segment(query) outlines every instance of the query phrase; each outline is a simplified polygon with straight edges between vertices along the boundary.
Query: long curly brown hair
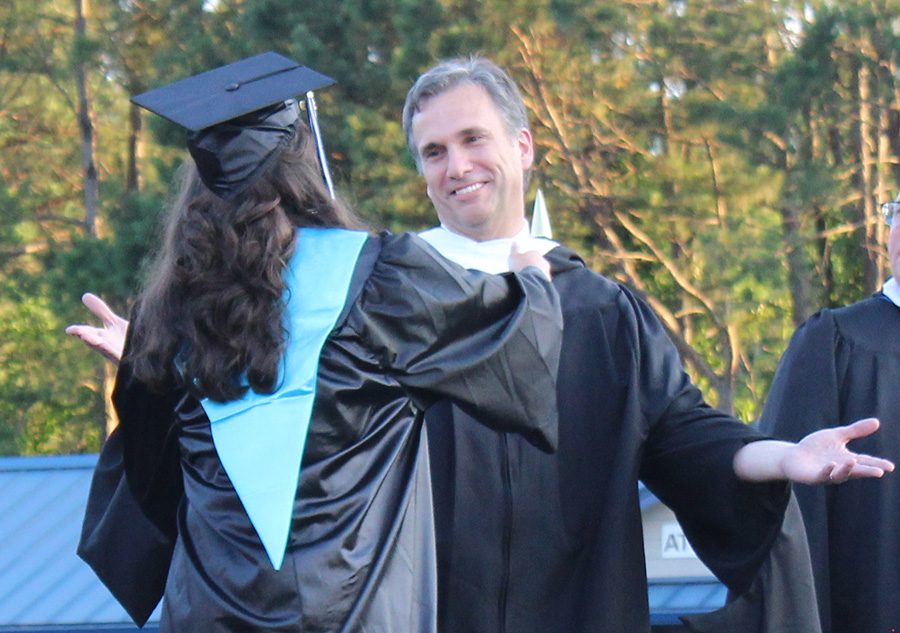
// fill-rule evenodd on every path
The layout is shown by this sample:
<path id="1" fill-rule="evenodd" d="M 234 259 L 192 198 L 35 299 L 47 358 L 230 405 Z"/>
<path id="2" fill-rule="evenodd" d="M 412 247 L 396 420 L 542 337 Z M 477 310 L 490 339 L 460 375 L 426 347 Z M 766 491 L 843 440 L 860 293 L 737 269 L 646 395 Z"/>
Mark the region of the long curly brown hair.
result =
<path id="1" fill-rule="evenodd" d="M 168 217 L 163 245 L 139 302 L 128 357 L 135 377 L 158 391 L 174 379 L 198 396 L 220 401 L 234 400 L 245 393 L 248 385 L 260 393 L 271 393 L 277 388 L 278 374 L 286 340 L 282 317 L 285 309 L 283 272 L 296 244 L 296 227 L 315 226 L 365 228 L 346 206 L 331 199 L 323 183 L 308 128 L 301 124 L 294 138 L 262 175 L 246 190 L 228 202 L 217 197 L 203 185 L 191 160 L 183 166 L 182 187 Z"/>

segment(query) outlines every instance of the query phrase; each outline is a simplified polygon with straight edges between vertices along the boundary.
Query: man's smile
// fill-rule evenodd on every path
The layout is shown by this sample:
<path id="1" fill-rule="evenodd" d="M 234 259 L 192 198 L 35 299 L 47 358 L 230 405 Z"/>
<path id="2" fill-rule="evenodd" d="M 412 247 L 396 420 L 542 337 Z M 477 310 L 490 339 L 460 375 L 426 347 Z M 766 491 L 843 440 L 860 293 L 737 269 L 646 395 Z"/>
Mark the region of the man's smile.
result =
<path id="1" fill-rule="evenodd" d="M 456 196 L 465 195 L 479 190 L 487 184 L 483 182 L 478 182 L 453 190 L 450 195 Z"/>

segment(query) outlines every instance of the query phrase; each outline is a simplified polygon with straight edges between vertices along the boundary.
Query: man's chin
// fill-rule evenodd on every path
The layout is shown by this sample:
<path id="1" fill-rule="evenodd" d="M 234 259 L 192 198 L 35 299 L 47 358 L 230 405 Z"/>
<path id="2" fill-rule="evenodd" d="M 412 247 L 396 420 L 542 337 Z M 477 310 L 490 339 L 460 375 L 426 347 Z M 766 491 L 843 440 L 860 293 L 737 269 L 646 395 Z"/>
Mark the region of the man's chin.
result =
<path id="1" fill-rule="evenodd" d="M 465 229 L 471 229 L 476 230 L 489 224 L 491 220 L 491 214 L 481 209 L 473 208 L 455 208 L 453 213 L 439 215 L 445 225 Z M 450 217 L 450 222 L 444 219 Z"/>

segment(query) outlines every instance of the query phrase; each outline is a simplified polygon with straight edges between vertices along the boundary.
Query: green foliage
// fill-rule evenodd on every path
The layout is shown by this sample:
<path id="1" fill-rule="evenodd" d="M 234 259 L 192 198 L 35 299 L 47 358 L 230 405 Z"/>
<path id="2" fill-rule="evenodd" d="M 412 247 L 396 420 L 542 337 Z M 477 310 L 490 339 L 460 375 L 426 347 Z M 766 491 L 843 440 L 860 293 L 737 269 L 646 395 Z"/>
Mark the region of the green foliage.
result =
<path id="1" fill-rule="evenodd" d="M 102 435 L 103 410 L 95 396 L 97 386 L 92 377 L 97 365 L 73 342 L 66 341 L 62 331 L 65 324 L 51 308 L 47 297 L 30 296 L 11 301 L 4 298 L 16 293 L 4 292 L 0 304 L 0 434 L 0 454 L 30 454 L 84 452 L 97 449 Z"/>
<path id="2" fill-rule="evenodd" d="M 865 198 L 900 189 L 896 64 L 900 47 L 896 0 L 799 3 L 764 0 L 615 2 L 575 0 L 387 0 L 338 2 L 277 0 L 92 0 L 84 37 L 75 38 L 73 4 L 67 0 L 8 0 L 0 5 L 0 232 L 0 454 L 95 450 L 101 437 L 104 406 L 99 360 L 60 333 L 66 323 L 87 318 L 78 298 L 87 289 L 101 294 L 123 312 L 140 285 L 148 254 L 158 242 L 159 222 L 183 148 L 184 130 L 153 116 L 135 128 L 127 97 L 163 83 L 264 50 L 281 51 L 335 77 L 339 84 L 317 95 L 320 117 L 339 190 L 375 228 L 421 229 L 434 223 L 433 212 L 406 149 L 398 119 L 406 91 L 419 72 L 443 57 L 480 52 L 508 68 L 521 86 L 531 115 L 538 154 L 529 194 L 543 188 L 558 239 L 579 250 L 593 267 L 635 288 L 659 310 L 673 337 L 694 350 L 687 366 L 713 402 L 721 398 L 746 420 L 755 417 L 797 314 L 858 299 L 871 289 L 864 270 L 874 259 L 863 238 L 873 225 Z M 86 233 L 74 70 L 84 68 L 94 127 L 101 199 L 95 234 Z M 865 174 L 861 165 L 861 100 L 858 87 L 867 70 L 873 147 L 880 142 Z M 796 284 L 812 288 L 804 300 Z M 863 174 L 874 190 L 865 194 Z M 798 222 L 789 232 L 786 217 Z"/>
<path id="3" fill-rule="evenodd" d="M 89 290 L 104 297 L 115 308 L 123 310 L 127 307 L 128 299 L 136 293 L 143 281 L 143 274 L 151 248 L 161 240 L 160 227 L 164 201 L 158 196 L 136 193 L 121 197 L 119 206 L 109 211 L 108 218 L 112 236 L 106 239 L 75 237 L 66 247 L 48 252 L 43 258 L 45 273 L 42 278 L 49 295 L 58 299 L 53 303 L 56 310 L 70 319 L 77 318 L 80 308 L 73 314 L 70 309 L 84 291 Z"/>

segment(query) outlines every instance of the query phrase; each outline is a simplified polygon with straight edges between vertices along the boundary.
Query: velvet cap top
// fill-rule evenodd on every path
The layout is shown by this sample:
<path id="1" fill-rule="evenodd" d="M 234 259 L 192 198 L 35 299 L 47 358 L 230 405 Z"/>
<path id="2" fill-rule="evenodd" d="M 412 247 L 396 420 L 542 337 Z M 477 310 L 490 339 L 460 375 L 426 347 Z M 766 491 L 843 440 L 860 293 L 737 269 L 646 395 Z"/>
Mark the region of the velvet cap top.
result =
<path id="1" fill-rule="evenodd" d="M 299 124 L 299 107 L 294 97 L 333 84 L 334 80 L 277 53 L 267 52 L 192 76 L 133 97 L 132 102 L 188 129 L 187 145 L 205 185 L 223 200 L 232 198 L 249 186 L 294 135 Z"/>

